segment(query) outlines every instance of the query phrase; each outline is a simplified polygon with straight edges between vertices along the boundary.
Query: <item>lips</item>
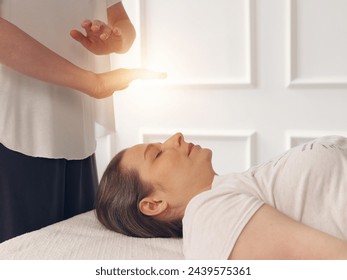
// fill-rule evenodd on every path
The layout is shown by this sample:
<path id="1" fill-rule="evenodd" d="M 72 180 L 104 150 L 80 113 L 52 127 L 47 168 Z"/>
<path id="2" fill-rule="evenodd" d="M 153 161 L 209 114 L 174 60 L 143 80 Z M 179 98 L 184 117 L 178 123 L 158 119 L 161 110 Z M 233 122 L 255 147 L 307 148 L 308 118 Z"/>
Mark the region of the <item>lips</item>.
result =
<path id="1" fill-rule="evenodd" d="M 195 145 L 193 143 L 189 143 L 188 146 L 188 157 L 191 153 L 191 152 L 193 149 Z"/>

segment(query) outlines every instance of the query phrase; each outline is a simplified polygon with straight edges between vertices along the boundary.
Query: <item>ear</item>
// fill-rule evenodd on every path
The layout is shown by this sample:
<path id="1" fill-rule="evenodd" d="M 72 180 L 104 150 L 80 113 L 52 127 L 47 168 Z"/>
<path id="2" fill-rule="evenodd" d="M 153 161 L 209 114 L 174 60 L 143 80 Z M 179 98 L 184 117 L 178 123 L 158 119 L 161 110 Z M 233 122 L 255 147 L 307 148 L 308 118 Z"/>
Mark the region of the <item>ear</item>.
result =
<path id="1" fill-rule="evenodd" d="M 157 200 L 153 198 L 149 197 L 144 197 L 139 203 L 139 208 L 141 212 L 145 215 L 150 216 L 156 216 L 162 213 L 167 209 L 168 205 L 166 201 L 162 200 Z"/>

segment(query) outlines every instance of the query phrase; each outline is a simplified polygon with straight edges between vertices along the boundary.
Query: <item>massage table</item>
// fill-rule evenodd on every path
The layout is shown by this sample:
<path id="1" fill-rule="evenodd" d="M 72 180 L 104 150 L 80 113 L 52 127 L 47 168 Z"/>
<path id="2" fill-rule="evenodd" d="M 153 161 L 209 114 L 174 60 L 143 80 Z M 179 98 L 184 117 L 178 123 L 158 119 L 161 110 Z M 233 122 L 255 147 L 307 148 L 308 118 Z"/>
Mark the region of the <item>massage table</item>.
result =
<path id="1" fill-rule="evenodd" d="M 97 219 L 94 211 L 89 211 L 66 220 L 14 238 L 6 241 L 0 244 L 0 259 L 5 260 L 111 260 L 115 259 L 120 260 L 178 260 L 183 259 L 182 248 L 182 239 L 174 238 L 137 238 L 125 236 L 111 231 L 102 226 Z"/>

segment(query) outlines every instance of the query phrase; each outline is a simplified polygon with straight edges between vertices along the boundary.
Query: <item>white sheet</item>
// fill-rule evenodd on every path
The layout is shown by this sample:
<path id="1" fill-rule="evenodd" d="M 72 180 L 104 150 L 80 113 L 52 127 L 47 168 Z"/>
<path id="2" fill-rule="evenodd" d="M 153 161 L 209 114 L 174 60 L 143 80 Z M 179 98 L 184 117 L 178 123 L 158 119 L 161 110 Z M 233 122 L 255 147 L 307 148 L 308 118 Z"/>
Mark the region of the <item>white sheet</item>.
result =
<path id="1" fill-rule="evenodd" d="M 150 238 L 148 239 L 128 237 L 105 229 L 97 220 L 93 211 L 78 215 L 67 220 L 49 226 L 33 232 L 22 235 L 7 241 L 0 244 L 0 259 L 5 259 L 9 260 L 18 259 L 51 260 L 72 259 L 88 259 L 92 260 L 101 259 L 121 259 L 125 260 L 134 259 L 140 260 L 149 259 L 183 259 L 182 246 L 182 239 Z"/>

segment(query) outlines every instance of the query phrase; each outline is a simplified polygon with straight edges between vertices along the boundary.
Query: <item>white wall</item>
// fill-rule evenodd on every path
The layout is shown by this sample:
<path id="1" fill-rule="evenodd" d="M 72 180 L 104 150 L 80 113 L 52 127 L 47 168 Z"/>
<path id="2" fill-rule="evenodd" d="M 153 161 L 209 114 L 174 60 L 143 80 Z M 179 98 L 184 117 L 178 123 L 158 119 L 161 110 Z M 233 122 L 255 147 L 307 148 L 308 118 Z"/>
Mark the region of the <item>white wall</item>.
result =
<path id="1" fill-rule="evenodd" d="M 324 134 L 347 134 L 347 16 L 347 1 L 341 0 L 216 0 L 212 1 L 196 0 L 122 0 L 137 28 L 138 36 L 135 44 L 130 53 L 122 56 L 113 56 L 114 67 L 132 67 L 141 66 L 167 71 L 170 77 L 164 82 L 136 82 L 130 88 L 115 95 L 117 134 L 100 141 L 98 148 L 99 171 L 100 175 L 110 158 L 119 150 L 142 141 L 163 141 L 168 134 L 181 131 L 188 135 L 188 140 L 213 148 L 216 171 L 220 173 L 243 170 L 253 164 L 260 163 L 282 152 L 289 147 Z"/>

